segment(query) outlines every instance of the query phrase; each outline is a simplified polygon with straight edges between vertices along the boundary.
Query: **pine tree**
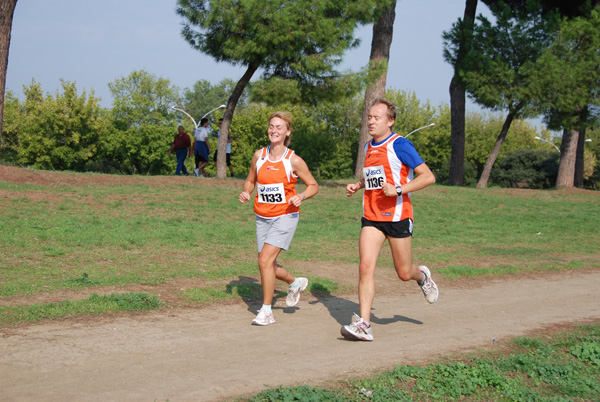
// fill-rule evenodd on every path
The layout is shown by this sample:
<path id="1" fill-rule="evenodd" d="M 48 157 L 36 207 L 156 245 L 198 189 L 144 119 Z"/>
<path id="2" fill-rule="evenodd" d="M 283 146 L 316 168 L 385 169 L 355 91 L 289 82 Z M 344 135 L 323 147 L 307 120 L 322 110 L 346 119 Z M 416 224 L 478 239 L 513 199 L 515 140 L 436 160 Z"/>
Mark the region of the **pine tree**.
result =
<path id="1" fill-rule="evenodd" d="M 196 0 L 178 0 L 178 13 L 186 19 L 182 31 L 183 37 L 196 49 L 212 57 L 216 60 L 246 67 L 246 71 L 237 83 L 225 109 L 217 155 L 225 155 L 226 142 L 233 113 L 242 93 L 256 72 L 260 70 L 264 79 L 276 77 L 288 80 L 294 80 L 304 87 L 317 88 L 340 76 L 335 67 L 341 62 L 345 51 L 359 44 L 354 37 L 354 30 L 359 22 L 369 18 L 378 2 L 374 0 L 299 0 L 295 1 L 275 0 L 214 0 L 210 1 Z M 218 157 L 217 178 L 226 178 L 225 158 Z"/>

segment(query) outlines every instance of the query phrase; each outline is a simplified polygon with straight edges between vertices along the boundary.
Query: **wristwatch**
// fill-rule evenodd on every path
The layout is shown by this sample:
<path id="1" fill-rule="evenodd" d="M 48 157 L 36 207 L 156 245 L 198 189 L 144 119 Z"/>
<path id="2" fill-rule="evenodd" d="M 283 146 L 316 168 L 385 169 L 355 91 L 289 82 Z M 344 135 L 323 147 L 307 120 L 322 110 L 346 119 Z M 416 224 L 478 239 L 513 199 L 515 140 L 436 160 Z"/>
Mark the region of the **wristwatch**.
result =
<path id="1" fill-rule="evenodd" d="M 402 195 L 402 189 L 401 185 L 397 185 L 396 188 L 397 195 L 400 196 Z"/>

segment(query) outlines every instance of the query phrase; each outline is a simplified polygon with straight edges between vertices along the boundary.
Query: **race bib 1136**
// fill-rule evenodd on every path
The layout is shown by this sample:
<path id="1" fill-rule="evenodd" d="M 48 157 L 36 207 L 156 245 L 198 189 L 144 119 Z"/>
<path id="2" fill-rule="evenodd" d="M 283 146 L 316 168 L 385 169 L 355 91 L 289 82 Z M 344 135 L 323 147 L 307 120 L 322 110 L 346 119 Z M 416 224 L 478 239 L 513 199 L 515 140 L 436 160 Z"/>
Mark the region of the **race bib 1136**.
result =
<path id="1" fill-rule="evenodd" d="M 365 189 L 370 190 L 381 189 L 386 179 L 384 167 L 380 165 L 380 166 L 363 167 L 363 175 L 365 182 Z"/>

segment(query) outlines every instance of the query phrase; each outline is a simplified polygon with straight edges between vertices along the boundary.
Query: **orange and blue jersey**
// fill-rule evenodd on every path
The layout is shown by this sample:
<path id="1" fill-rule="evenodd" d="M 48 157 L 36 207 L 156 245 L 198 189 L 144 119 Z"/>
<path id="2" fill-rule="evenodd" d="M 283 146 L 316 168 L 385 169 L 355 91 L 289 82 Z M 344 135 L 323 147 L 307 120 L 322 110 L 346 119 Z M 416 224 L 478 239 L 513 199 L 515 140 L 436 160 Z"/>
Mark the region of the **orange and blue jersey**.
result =
<path id="1" fill-rule="evenodd" d="M 372 221 L 397 222 L 408 218 L 413 219 L 413 212 L 409 194 L 404 193 L 400 196 L 387 196 L 383 193 L 382 186 L 384 182 L 402 186 L 413 179 L 413 169 L 424 162 L 410 141 L 393 132 L 388 138 L 376 144 L 373 139 L 365 145 L 365 166 L 363 170 L 365 185 L 363 200 L 363 217 Z"/>
<path id="2" fill-rule="evenodd" d="M 297 181 L 297 177 L 293 172 L 291 161 L 294 151 L 287 148 L 281 158 L 277 161 L 271 161 L 268 157 L 270 147 L 266 147 L 261 150 L 261 154 L 256 163 L 257 175 L 256 183 L 257 193 L 254 203 L 254 212 L 259 216 L 263 218 L 274 218 L 280 216 L 299 212 L 299 208 L 288 202 L 290 198 L 296 194 L 295 189 L 295 185 Z"/>

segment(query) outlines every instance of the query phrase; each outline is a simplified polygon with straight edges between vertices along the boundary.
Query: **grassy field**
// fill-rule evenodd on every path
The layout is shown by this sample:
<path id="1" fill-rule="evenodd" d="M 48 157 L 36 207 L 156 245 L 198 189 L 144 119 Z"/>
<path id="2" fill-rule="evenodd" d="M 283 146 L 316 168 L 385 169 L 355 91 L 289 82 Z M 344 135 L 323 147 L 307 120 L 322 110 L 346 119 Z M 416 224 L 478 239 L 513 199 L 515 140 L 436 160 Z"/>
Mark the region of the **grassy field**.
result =
<path id="1" fill-rule="evenodd" d="M 166 177 L 145 177 L 118 182 L 103 181 L 110 176 L 60 173 L 78 179 L 52 185 L 0 181 L 0 326 L 61 316 L 103 313 L 103 308 L 89 306 L 101 302 L 97 299 L 77 300 L 83 307 L 63 309 L 57 302 L 37 304 L 29 302 L 54 294 L 65 294 L 67 299 L 78 294 L 77 289 L 91 289 L 105 295 L 109 289 L 130 290 L 134 301 L 141 285 L 149 292 L 144 303 L 126 303 L 125 309 L 148 309 L 148 301 L 171 283 L 188 279 L 194 284 L 167 301 L 153 300 L 150 308 L 158 308 L 168 303 L 213 302 L 224 299 L 259 296 L 261 287 L 256 283 L 230 285 L 235 278 L 257 278 L 254 215 L 250 204 L 240 204 L 237 198 L 242 184 L 241 180 L 185 179 Z M 533 272 L 544 270 L 571 270 L 600 267 L 600 194 L 586 191 L 539 191 L 496 189 L 480 190 L 436 185 L 413 195 L 415 214 L 414 258 L 425 263 L 445 279 Z M 282 258 L 293 267 L 294 262 L 322 266 L 353 265 L 358 263 L 357 242 L 360 227 L 361 197 L 346 198 L 343 183 L 323 183 L 319 195 L 303 204 L 301 221 L 291 248 Z M 354 291 L 354 275 L 349 283 L 323 269 L 311 278 L 312 290 L 335 294 Z M 391 256 L 385 247 L 378 265 L 390 270 Z M 106 312 L 116 311 L 107 304 Z"/>
<path id="2" fill-rule="evenodd" d="M 519 337 L 505 345 L 489 351 L 479 351 L 449 359 L 422 367 L 399 365 L 391 371 L 380 372 L 367 378 L 351 379 L 322 388 L 315 388 L 308 386 L 271 388 L 249 398 L 237 400 L 248 402 L 303 401 L 351 402 L 358 401 L 396 402 L 401 401 L 531 401 L 542 402 L 597 401 L 600 394 L 600 323 L 575 326 L 568 331 L 550 333 L 537 337 Z"/>
<path id="3" fill-rule="evenodd" d="M 19 183 L 0 180 L 0 327 L 59 318 L 160 309 L 166 306 L 224 302 L 242 298 L 260 298 L 252 207 L 236 201 L 243 182 L 154 177 L 107 180 L 108 176 L 61 173 L 61 181 Z M 538 272 L 600 268 L 600 194 L 584 191 L 477 190 L 436 185 L 413 195 L 416 219 L 413 242 L 415 259 L 430 265 L 437 276 L 447 281 L 471 277 L 531 274 Z M 390 372 L 380 372 L 368 378 L 350 379 L 327 388 L 299 387 L 269 389 L 245 401 L 483 401 L 593 401 L 600 393 L 600 324 L 594 323 L 534 338 L 519 338 L 496 349 L 458 356 L 427 366 L 398 366 Z M 320 266 L 311 278 L 311 292 L 337 295 L 354 292 L 361 207 L 361 197 L 345 198 L 344 183 L 323 183 L 319 195 L 303 204 L 301 221 L 290 251 L 282 257 L 289 266 Z M 390 269 L 391 257 L 385 247 L 379 262 L 380 269 Z M 346 266 L 353 274 L 335 272 L 338 266 Z"/>

